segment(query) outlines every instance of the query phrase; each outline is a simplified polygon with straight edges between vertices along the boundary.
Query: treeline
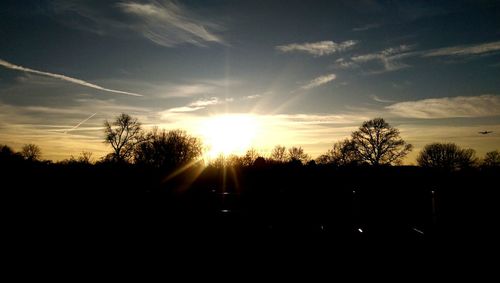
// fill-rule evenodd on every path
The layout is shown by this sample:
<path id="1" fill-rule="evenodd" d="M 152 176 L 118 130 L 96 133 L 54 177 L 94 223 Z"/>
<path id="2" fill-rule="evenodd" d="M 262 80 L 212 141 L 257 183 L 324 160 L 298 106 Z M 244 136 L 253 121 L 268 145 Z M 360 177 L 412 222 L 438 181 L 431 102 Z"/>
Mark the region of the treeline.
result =
<path id="1" fill-rule="evenodd" d="M 288 148 L 279 144 L 273 148 L 269 155 L 265 156 L 261 154 L 254 148 L 249 149 L 244 155 L 240 156 L 232 154 L 227 156 L 221 155 L 209 161 L 209 165 L 216 168 L 229 167 L 246 167 L 256 165 L 274 165 L 278 164 L 344 166 L 383 165 L 400 165 L 402 161 L 412 150 L 413 146 L 402 139 L 399 130 L 389 124 L 383 118 L 375 118 L 364 123 L 346 139 L 337 142 L 325 153 L 314 159 L 301 148 L 295 146 Z M 174 130 L 168 131 L 155 128 L 148 131 L 143 129 L 138 119 L 126 114 L 121 114 L 112 121 L 104 121 L 104 141 L 112 148 L 112 152 L 99 160 L 94 161 L 91 152 L 84 151 L 78 156 L 72 156 L 68 159 L 58 162 L 62 164 L 81 164 L 88 165 L 96 163 L 109 163 L 132 164 L 144 167 L 167 169 L 173 169 L 188 165 L 202 162 L 204 150 L 202 141 L 182 130 Z M 500 167 L 500 150 L 487 152 L 483 158 L 476 157 L 475 150 L 468 148 L 462 148 L 453 143 L 432 143 L 425 146 L 418 155 L 416 161 L 420 167 L 442 169 L 451 171 L 477 167 Z M 6 145 L 0 145 L 0 157 L 4 162 L 13 161 L 41 162 L 42 151 L 36 144 L 26 144 L 20 152 L 16 152 Z M 51 161 L 42 161 L 47 164 Z"/>
<path id="2" fill-rule="evenodd" d="M 39 146 L 28 144 L 17 153 L 7 146 L 0 146 L 1 194 L 11 215 L 12 231 L 21 231 L 23 235 L 30 235 L 31 228 L 53 235 L 74 231 L 79 243 L 87 239 L 83 231 L 93 236 L 108 234 L 113 241 L 124 238 L 129 242 L 138 241 L 164 243 L 165 237 L 173 235 L 214 235 L 219 239 L 227 239 L 227 235 L 239 235 L 233 239 L 253 235 L 276 236 L 280 239 L 293 237 L 298 241 L 304 241 L 304 236 L 323 243 L 343 243 L 347 240 L 396 239 L 443 239 L 481 237 L 488 236 L 485 228 L 496 220 L 498 193 L 496 185 L 500 168 L 500 155 L 498 151 L 490 152 L 480 161 L 472 150 L 461 148 L 453 144 L 429 144 L 420 152 L 417 161 L 422 167 L 396 166 L 413 148 L 400 137 L 399 131 L 380 118 L 365 122 L 347 139 L 337 142 L 324 154 L 314 160 L 300 147 L 276 146 L 268 156 L 262 156 L 252 148 L 241 156 L 219 156 L 207 168 L 203 162 L 203 145 L 201 140 L 181 130 L 166 131 L 158 129 L 144 130 L 138 120 L 123 113 L 113 121 L 105 123 L 105 140 L 113 150 L 102 159 L 95 161 L 89 151 L 57 163 L 43 161 Z"/>

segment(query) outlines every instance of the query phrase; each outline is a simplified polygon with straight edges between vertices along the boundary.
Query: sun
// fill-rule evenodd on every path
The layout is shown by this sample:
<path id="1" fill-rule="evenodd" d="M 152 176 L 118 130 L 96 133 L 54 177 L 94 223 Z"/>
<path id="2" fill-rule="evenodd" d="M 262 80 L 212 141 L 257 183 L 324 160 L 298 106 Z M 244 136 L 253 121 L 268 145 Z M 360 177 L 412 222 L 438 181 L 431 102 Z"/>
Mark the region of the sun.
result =
<path id="1" fill-rule="evenodd" d="M 234 154 L 242 154 L 251 146 L 255 138 L 260 127 L 258 120 L 255 116 L 247 114 L 229 114 L 225 115 L 220 115 L 211 117 L 202 122 L 200 126 L 200 131 L 204 141 L 208 147 L 207 157 L 214 158 L 221 154 L 225 155 Z"/>

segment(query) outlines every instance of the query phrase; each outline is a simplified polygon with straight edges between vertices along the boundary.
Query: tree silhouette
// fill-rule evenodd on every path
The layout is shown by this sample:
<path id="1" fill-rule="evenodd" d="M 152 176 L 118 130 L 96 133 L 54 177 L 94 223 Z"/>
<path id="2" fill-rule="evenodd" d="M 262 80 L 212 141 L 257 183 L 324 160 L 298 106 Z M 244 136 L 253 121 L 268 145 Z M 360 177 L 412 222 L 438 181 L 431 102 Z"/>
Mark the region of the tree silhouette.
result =
<path id="1" fill-rule="evenodd" d="M 267 163 L 265 158 L 261 156 L 257 157 L 254 161 L 253 166 L 258 167 L 262 167 L 266 165 Z"/>
<path id="2" fill-rule="evenodd" d="M 41 151 L 40 147 L 34 144 L 27 144 L 23 146 L 21 150 L 21 154 L 25 160 L 32 161 L 39 161 L 41 156 Z"/>
<path id="3" fill-rule="evenodd" d="M 0 145 L 0 162 L 6 162 L 6 163 L 14 161 L 21 161 L 23 158 L 20 154 L 13 151 L 9 146 L 5 145 Z"/>
<path id="4" fill-rule="evenodd" d="M 221 161 L 224 167 L 240 167 L 244 165 L 244 157 L 239 156 L 235 154 L 230 154 L 229 156 L 225 156 L 222 154 L 218 159 L 219 164 Z"/>
<path id="5" fill-rule="evenodd" d="M 92 157 L 93 153 L 88 151 L 82 151 L 78 157 L 78 159 L 77 157 L 78 162 L 86 164 L 90 164 L 94 161 L 92 161 Z"/>
<path id="6" fill-rule="evenodd" d="M 5 145 L 0 145 L 0 157 L 5 158 L 9 158 L 15 154 L 14 152 L 9 146 Z"/>
<path id="7" fill-rule="evenodd" d="M 352 133 L 351 137 L 360 159 L 374 165 L 379 165 L 400 164 L 402 160 L 412 149 L 412 145 L 405 142 L 400 136 L 399 130 L 391 126 L 381 118 L 377 118 L 363 122 L 362 126 L 356 131 Z"/>
<path id="8" fill-rule="evenodd" d="M 475 152 L 473 149 L 462 149 L 454 143 L 433 143 L 425 146 L 423 150 L 419 154 L 417 161 L 419 165 L 423 167 L 436 168 L 440 168 L 450 170 L 455 170 L 462 169 L 473 166 L 476 161 L 475 156 L 474 158 Z"/>
<path id="9" fill-rule="evenodd" d="M 492 167 L 499 167 L 500 165 L 500 151 L 496 150 L 494 151 L 486 152 L 485 157 L 482 163 L 483 166 Z"/>
<path id="10" fill-rule="evenodd" d="M 353 140 L 347 139 L 343 140 L 335 143 L 332 148 L 327 151 L 327 153 L 322 155 L 317 158 L 317 163 L 322 164 L 330 164 L 338 166 L 353 165 L 360 163 L 361 161 L 356 145 Z"/>
<path id="11" fill-rule="evenodd" d="M 310 156 L 307 154 L 303 152 L 305 151 L 301 148 L 303 147 L 293 147 L 288 150 L 288 160 L 291 162 L 299 162 L 303 164 L 308 163 L 306 162 L 310 160 Z"/>
<path id="12" fill-rule="evenodd" d="M 144 141 L 137 145 L 134 151 L 134 159 L 137 164 L 147 165 L 157 167 L 172 168 L 186 164 L 194 160 L 200 156 L 202 152 L 202 144 L 199 139 L 191 136 L 182 130 L 178 130 L 166 131 L 155 128 L 149 133 L 147 133 Z"/>
<path id="13" fill-rule="evenodd" d="M 249 166 L 253 165 L 255 161 L 259 156 L 259 154 L 257 150 L 253 148 L 251 148 L 247 150 L 245 154 L 242 158 L 242 165 L 245 166 Z"/>
<path id="14" fill-rule="evenodd" d="M 286 162 L 288 158 L 287 155 L 286 148 L 285 146 L 277 145 L 276 145 L 272 151 L 270 157 L 271 160 L 277 162 L 282 163 Z"/>
<path id="15" fill-rule="evenodd" d="M 227 166 L 239 166 L 240 162 L 241 162 L 239 157 L 235 155 L 231 155 L 228 157 L 224 156 L 222 153 L 218 155 L 213 159 L 211 159 L 209 165 L 218 169 L 223 168 Z M 231 165 L 228 165 L 228 163 L 231 163 Z M 234 164 L 239 164 L 237 165 L 232 165 Z"/>
<path id="16" fill-rule="evenodd" d="M 72 155 L 70 158 L 62 161 L 59 163 L 66 164 L 74 164 L 89 165 L 93 163 L 93 161 L 92 157 L 93 153 L 88 151 L 82 151 L 79 156 L 76 157 Z"/>
<path id="17" fill-rule="evenodd" d="M 233 167 L 235 168 L 240 167 L 244 167 L 253 166 L 257 159 L 261 158 L 257 150 L 253 148 L 249 148 L 243 156 L 239 156 L 235 154 L 231 154 L 226 156 L 223 154 L 219 155 L 215 160 L 212 160 L 211 165 L 218 168 L 227 167 Z"/>
<path id="18" fill-rule="evenodd" d="M 141 129 L 141 125 L 136 118 L 132 118 L 129 114 L 122 113 L 111 123 L 106 120 L 104 123 L 105 138 L 105 142 L 110 144 L 114 151 L 111 156 L 112 161 L 127 161 L 131 158 L 134 147 L 138 144 L 143 141 L 143 135 Z"/>

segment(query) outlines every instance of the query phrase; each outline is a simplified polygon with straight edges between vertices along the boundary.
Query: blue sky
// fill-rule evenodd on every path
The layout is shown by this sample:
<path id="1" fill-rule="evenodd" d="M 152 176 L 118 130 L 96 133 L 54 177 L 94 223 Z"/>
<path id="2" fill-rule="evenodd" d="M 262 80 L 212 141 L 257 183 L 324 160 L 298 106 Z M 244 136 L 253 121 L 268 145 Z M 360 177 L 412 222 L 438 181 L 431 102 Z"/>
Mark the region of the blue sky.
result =
<path id="1" fill-rule="evenodd" d="M 453 142 L 476 149 L 479 156 L 500 146 L 500 1 L 149 1 L 123 0 L 114 1 L 3 1 L 0 15 L 0 142 L 18 149 L 25 143 L 38 143 L 48 159 L 60 160 L 85 150 L 100 156 L 110 150 L 103 144 L 102 123 L 122 112 L 137 116 L 146 127 L 183 128 L 195 135 L 202 134 L 204 121 L 218 115 L 251 115 L 259 124 L 259 130 L 250 143 L 264 154 L 276 144 L 301 146 L 314 157 L 324 152 L 336 141 L 347 136 L 367 119 L 382 117 L 401 130 L 403 138 L 415 145 L 415 152 L 407 158 L 407 163 L 412 163 L 419 149 L 429 142 Z M 478 135 L 482 130 L 493 130 L 491 135 Z"/>

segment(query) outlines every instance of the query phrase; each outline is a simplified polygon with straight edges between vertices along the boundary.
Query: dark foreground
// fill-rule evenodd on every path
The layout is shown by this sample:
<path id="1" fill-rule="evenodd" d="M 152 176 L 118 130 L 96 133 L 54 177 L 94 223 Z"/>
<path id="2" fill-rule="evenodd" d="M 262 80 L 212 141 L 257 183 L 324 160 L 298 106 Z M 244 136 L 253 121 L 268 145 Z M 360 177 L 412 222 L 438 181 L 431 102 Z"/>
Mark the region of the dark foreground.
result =
<path id="1" fill-rule="evenodd" d="M 2 166 L 2 200 L 5 242 L 16 250 L 32 249 L 92 252 L 113 249 L 119 251 L 173 249 L 212 249 L 218 252 L 237 253 L 257 249 L 286 250 L 301 249 L 319 251 L 358 248 L 362 246 L 381 247 L 389 245 L 432 249 L 441 244 L 454 243 L 471 247 L 494 241 L 498 193 L 498 169 L 474 170 L 450 173 L 426 170 L 414 167 L 395 167 L 377 168 L 369 167 L 345 168 L 281 165 L 222 170 L 211 168 L 194 167 L 176 175 L 155 170 L 108 164 L 94 165 L 57 165 L 35 163 Z"/>

